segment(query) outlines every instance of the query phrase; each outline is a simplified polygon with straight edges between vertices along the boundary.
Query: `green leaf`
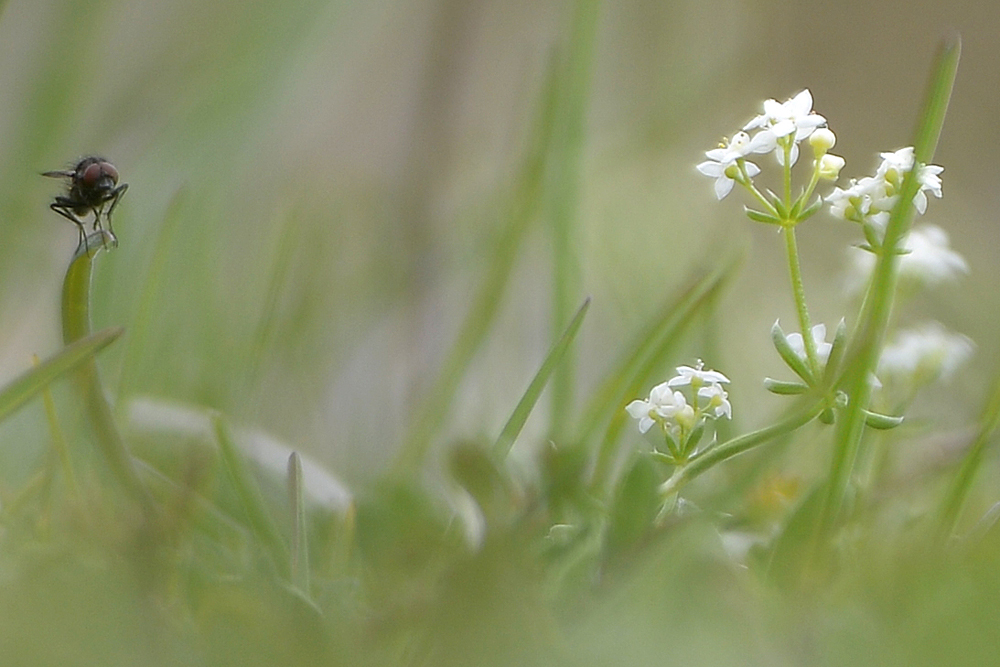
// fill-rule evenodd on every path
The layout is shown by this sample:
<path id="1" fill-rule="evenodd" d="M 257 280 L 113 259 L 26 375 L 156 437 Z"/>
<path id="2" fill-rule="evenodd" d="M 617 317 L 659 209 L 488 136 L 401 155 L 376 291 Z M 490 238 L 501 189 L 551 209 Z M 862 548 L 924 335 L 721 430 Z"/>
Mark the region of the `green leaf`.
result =
<path id="1" fill-rule="evenodd" d="M 769 378 L 765 378 L 764 383 L 765 389 L 777 395 L 800 395 L 808 392 L 810 388 L 808 385 L 799 382 L 789 381 L 782 381 Z"/>
<path id="2" fill-rule="evenodd" d="M 659 476 L 653 460 L 646 456 L 636 456 L 618 485 L 610 508 L 604 546 L 606 559 L 613 560 L 619 556 L 627 553 L 638 546 L 651 529 L 659 506 L 659 499 L 656 492 Z"/>
<path id="3" fill-rule="evenodd" d="M 779 355 L 786 364 L 809 385 L 812 386 L 815 382 L 811 372 L 805 362 L 792 348 L 788 342 L 785 334 L 776 320 L 771 331 L 772 341 Z M 811 335 L 810 331 L 803 335 Z"/>
<path id="4" fill-rule="evenodd" d="M 782 220 L 790 220 L 789 210 L 780 197 L 771 193 L 772 197 L 772 203 Z"/>
<path id="5" fill-rule="evenodd" d="M 744 207 L 745 213 L 751 220 L 767 224 L 777 225 L 781 225 L 781 220 L 769 214 L 751 209 L 747 207 Z"/>
<path id="6" fill-rule="evenodd" d="M 0 390 L 0 420 L 4 419 L 46 388 L 50 384 L 92 358 L 98 352 L 120 337 L 124 331 L 121 327 L 111 327 L 96 333 L 86 336 L 67 346 L 38 365 L 25 372 Z"/>
<path id="7" fill-rule="evenodd" d="M 817 213 L 822 208 L 823 202 L 822 198 L 817 198 L 816 201 L 799 214 L 798 219 L 799 222 L 805 221 Z"/>
<path id="8" fill-rule="evenodd" d="M 900 416 L 892 416 L 874 412 L 868 410 L 864 410 L 866 425 L 877 430 L 889 430 L 897 427 L 904 421 L 904 417 Z"/>
<path id="9" fill-rule="evenodd" d="M 824 381 L 828 386 L 833 384 L 837 375 L 837 370 L 844 356 L 847 345 L 847 328 L 845 319 L 842 318 L 839 323 L 833 340 L 824 371 Z"/>
<path id="10" fill-rule="evenodd" d="M 801 194 L 800 197 L 794 201 L 791 209 L 789 212 L 789 220 L 801 221 L 800 214 L 802 206 Z"/>
<path id="11" fill-rule="evenodd" d="M 870 221 L 866 220 L 862 225 L 863 233 L 867 242 L 865 248 L 874 254 L 879 254 L 879 250 L 882 246 L 882 241 L 879 237 L 880 233 Z"/>
<path id="12" fill-rule="evenodd" d="M 500 461 L 505 458 L 552 374 L 566 353 L 578 332 L 590 304 L 588 297 L 581 306 L 560 338 L 553 346 L 505 425 L 493 447 L 494 453 Z"/>

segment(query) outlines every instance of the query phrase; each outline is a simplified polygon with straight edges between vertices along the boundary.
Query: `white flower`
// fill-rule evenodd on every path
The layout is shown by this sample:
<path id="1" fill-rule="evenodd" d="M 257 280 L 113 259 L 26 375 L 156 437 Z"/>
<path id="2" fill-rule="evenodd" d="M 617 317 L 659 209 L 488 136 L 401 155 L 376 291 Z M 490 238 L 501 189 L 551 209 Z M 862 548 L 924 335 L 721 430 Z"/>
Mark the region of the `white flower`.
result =
<path id="1" fill-rule="evenodd" d="M 913 279 L 925 284 L 932 285 L 954 280 L 961 274 L 968 274 L 969 268 L 964 258 L 958 253 L 949 247 L 949 239 L 947 233 L 941 228 L 935 225 L 925 224 L 911 230 L 903 244 L 909 252 L 900 256 L 900 276 L 905 279 Z"/>
<path id="2" fill-rule="evenodd" d="M 901 188 L 904 175 L 913 168 L 914 160 L 914 147 L 906 147 L 893 152 L 880 153 L 883 160 L 876 173 L 876 177 L 882 177 L 891 187 L 892 191 L 897 191 Z M 937 199 L 942 197 L 941 180 L 939 176 L 943 171 L 943 167 L 936 165 L 921 165 L 917 173 L 917 178 L 920 188 L 914 198 L 914 206 L 921 215 L 925 213 L 927 205 L 926 191 L 930 191 Z"/>
<path id="3" fill-rule="evenodd" d="M 937 199 L 942 197 L 941 181 L 939 174 L 943 171 L 943 167 L 936 165 L 923 165 L 918 172 L 917 179 L 921 186 L 914 198 L 914 205 L 921 215 L 925 214 L 927 203 L 927 198 L 925 192 L 930 191 Z"/>
<path id="4" fill-rule="evenodd" d="M 705 385 L 711 385 L 721 383 L 730 383 L 729 379 L 724 375 L 716 371 L 708 370 L 703 370 L 703 363 L 699 358 L 695 367 L 685 366 L 681 366 L 676 368 L 678 375 L 667 382 L 667 386 L 674 387 L 691 386 L 696 390 Z"/>
<path id="5" fill-rule="evenodd" d="M 699 399 L 706 401 L 702 408 L 706 414 L 716 419 L 724 415 L 730 420 L 732 417 L 732 410 L 727 393 L 720 384 L 711 384 L 699 388 L 697 394 Z"/>
<path id="6" fill-rule="evenodd" d="M 812 326 L 811 333 L 820 362 L 825 364 L 832 348 L 832 344 L 825 341 L 826 333 L 826 327 L 823 323 Z M 786 340 L 791 348 L 802 360 L 807 361 L 807 355 L 803 336 L 797 332 L 786 335 Z"/>
<path id="7" fill-rule="evenodd" d="M 914 148 L 908 147 L 892 152 L 880 153 L 882 161 L 874 176 L 850 181 L 850 187 L 845 190 L 838 188 L 825 199 L 831 206 L 831 214 L 837 217 L 861 223 L 868 221 L 883 229 L 893 208 L 896 204 L 905 174 L 914 167 Z M 914 206 L 920 214 L 924 214 L 927 206 L 927 191 L 939 199 L 942 195 L 940 175 L 944 168 L 936 165 L 921 165 L 916 177 L 920 186 L 913 200 Z"/>
<path id="8" fill-rule="evenodd" d="M 720 201 L 731 192 L 735 182 L 734 178 L 738 174 L 739 166 L 738 161 L 742 161 L 747 176 L 751 178 L 761 172 L 759 167 L 753 163 L 743 160 L 751 151 L 750 137 L 744 132 L 739 132 L 721 148 L 711 149 L 704 154 L 710 159 L 695 166 L 699 172 L 716 180 L 715 185 L 715 194 Z"/>
<path id="9" fill-rule="evenodd" d="M 845 165 L 845 161 L 842 157 L 827 153 L 820 158 L 817 166 L 817 170 L 820 178 L 825 180 L 836 181 L 839 176 L 840 172 Z"/>
<path id="10" fill-rule="evenodd" d="M 908 382 L 923 384 L 931 382 L 939 378 L 946 380 L 963 364 L 970 358 L 975 348 L 974 343 L 965 336 L 951 332 L 937 322 L 928 322 L 916 328 L 900 331 L 884 349 L 879 362 L 879 373 L 885 377 L 893 377 Z"/>
<path id="11" fill-rule="evenodd" d="M 761 129 L 752 142 L 752 152 L 764 153 L 775 149 L 779 163 L 784 164 L 784 149 L 778 147 L 778 140 L 791 137 L 790 165 L 794 165 L 798 156 L 798 143 L 807 138 L 819 127 L 826 125 L 826 118 L 812 112 L 813 99 L 809 90 L 805 89 L 784 103 L 780 103 L 773 99 L 766 100 L 763 105 L 764 113 L 756 117 L 744 126 L 743 130 Z"/>
<path id="12" fill-rule="evenodd" d="M 839 218 L 856 222 L 862 222 L 887 202 L 887 195 L 884 178 L 866 177 L 859 180 L 851 179 L 850 185 L 846 190 L 838 187 L 824 199 L 831 205 L 831 214 Z"/>
<path id="13" fill-rule="evenodd" d="M 663 421 L 673 418 L 680 412 L 689 407 L 683 394 L 678 391 L 672 391 L 666 382 L 653 387 L 647 400 L 635 400 L 625 407 L 630 416 L 639 420 L 639 431 L 645 434 L 656 421 Z"/>

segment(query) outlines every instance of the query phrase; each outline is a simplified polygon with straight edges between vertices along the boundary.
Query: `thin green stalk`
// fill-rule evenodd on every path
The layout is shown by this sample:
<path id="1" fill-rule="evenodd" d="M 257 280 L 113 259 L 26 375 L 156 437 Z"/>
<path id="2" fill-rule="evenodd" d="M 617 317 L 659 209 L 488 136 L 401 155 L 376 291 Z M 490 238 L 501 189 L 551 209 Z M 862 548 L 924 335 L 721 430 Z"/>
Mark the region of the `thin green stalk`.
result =
<path id="1" fill-rule="evenodd" d="M 90 356 L 77 371 L 78 384 L 83 394 L 97 444 L 113 474 L 124 489 L 141 504 L 148 514 L 155 513 L 155 507 L 151 497 L 137 475 L 133 462 L 117 426 L 101 380 L 95 359 Z M 63 285 L 62 308 L 63 340 L 67 346 L 91 335 L 90 300 L 93 259 L 110 239 L 107 232 L 101 230 L 88 236 L 78 249 L 68 268 Z"/>
<path id="2" fill-rule="evenodd" d="M 685 464 L 677 468 L 669 479 L 661 485 L 659 491 L 665 497 L 677 492 L 682 486 L 720 463 L 757 447 L 783 435 L 790 433 L 815 419 L 825 407 L 826 403 L 825 399 L 817 402 L 810 402 L 806 408 L 794 412 L 787 418 L 775 424 L 737 437 L 697 454 Z"/>
<path id="3" fill-rule="evenodd" d="M 812 335 L 810 319 L 807 306 L 794 227 L 783 227 L 782 231 L 785 236 L 790 277 L 799 325 L 804 344 L 809 366 L 814 378 L 818 379 L 820 375 L 820 370 L 817 347 Z"/>

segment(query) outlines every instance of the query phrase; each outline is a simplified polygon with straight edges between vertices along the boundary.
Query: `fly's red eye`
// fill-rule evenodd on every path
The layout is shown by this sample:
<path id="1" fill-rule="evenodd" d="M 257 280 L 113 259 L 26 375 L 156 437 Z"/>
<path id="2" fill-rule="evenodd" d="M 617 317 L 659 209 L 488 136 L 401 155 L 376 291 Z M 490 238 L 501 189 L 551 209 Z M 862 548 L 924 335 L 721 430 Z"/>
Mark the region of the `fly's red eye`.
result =
<path id="1" fill-rule="evenodd" d="M 103 174 L 111 178 L 113 183 L 117 184 L 119 178 L 119 174 L 117 170 L 111 163 L 107 162 L 103 162 L 99 164 L 103 173 Z"/>
<path id="2" fill-rule="evenodd" d="M 102 165 L 99 163 L 92 163 L 85 168 L 81 176 L 81 180 L 84 185 L 91 186 L 96 185 L 102 175 Z"/>

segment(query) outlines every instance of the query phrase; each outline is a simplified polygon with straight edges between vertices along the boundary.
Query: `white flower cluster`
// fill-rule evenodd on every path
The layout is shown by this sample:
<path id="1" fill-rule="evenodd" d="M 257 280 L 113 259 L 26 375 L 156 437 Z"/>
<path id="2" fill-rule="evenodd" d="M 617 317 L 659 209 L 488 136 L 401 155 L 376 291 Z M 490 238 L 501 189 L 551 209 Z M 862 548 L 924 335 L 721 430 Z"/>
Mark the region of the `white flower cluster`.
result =
<path id="1" fill-rule="evenodd" d="M 697 165 L 698 172 L 715 179 L 715 194 L 720 200 L 730 193 L 735 183 L 747 184 L 761 171 L 757 165 L 745 159 L 750 155 L 774 152 L 779 164 L 791 166 L 796 163 L 799 153 L 798 143 L 817 134 L 810 142 L 817 154 L 817 166 L 821 177 L 834 180 L 844 163 L 843 158 L 825 154 L 835 143 L 834 133 L 825 128 L 826 119 L 812 111 L 813 99 L 807 88 L 782 104 L 771 98 L 763 103 L 763 113 L 755 117 L 730 139 L 718 148 L 705 152 L 708 160 Z M 746 131 L 758 130 L 752 138 Z"/>
<path id="2" fill-rule="evenodd" d="M 862 224 L 871 224 L 880 234 L 884 232 L 891 211 L 897 202 L 905 174 L 914 168 L 914 147 L 906 147 L 893 152 L 881 153 L 882 161 L 874 176 L 851 180 L 848 189 L 836 188 L 826 199 L 834 216 Z M 942 186 L 940 177 L 943 167 L 935 165 L 920 165 L 917 174 L 919 189 L 912 202 L 921 215 L 926 212 L 928 191 L 938 198 L 942 196 Z"/>
<path id="3" fill-rule="evenodd" d="M 945 327 L 936 322 L 927 322 L 915 328 L 900 331 L 884 349 L 879 362 L 879 374 L 914 386 L 928 384 L 938 379 L 947 380 L 962 365 L 970 358 L 976 346 L 968 337 L 948 331 Z"/>
<path id="4" fill-rule="evenodd" d="M 632 401 L 626 408 L 629 415 L 638 420 L 640 433 L 646 433 L 654 423 L 659 423 L 666 434 L 677 440 L 682 440 L 708 418 L 715 419 L 724 416 L 731 419 L 732 411 L 727 392 L 721 385 L 729 383 L 729 379 L 718 371 L 703 370 L 703 363 L 699 360 L 695 367 L 685 366 L 677 367 L 677 376 L 652 388 L 648 399 Z M 690 398 L 681 389 L 688 387 Z"/>

